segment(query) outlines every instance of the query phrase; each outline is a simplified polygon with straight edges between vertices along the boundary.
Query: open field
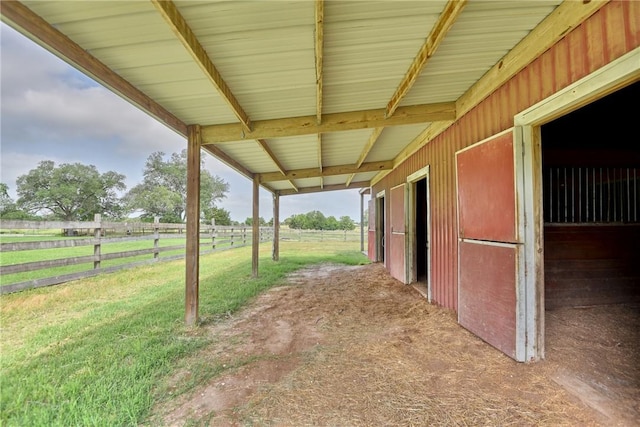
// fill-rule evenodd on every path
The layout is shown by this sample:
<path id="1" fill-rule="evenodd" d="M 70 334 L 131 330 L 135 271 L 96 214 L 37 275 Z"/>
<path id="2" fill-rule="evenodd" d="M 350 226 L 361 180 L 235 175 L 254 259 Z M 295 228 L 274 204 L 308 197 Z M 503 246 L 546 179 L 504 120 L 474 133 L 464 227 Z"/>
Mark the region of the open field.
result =
<path id="1" fill-rule="evenodd" d="M 9 426 L 136 425 L 148 417 L 153 404 L 166 397 L 163 385 L 175 370 L 184 367 L 185 359 L 196 351 L 213 343 L 205 328 L 188 328 L 184 326 L 184 261 L 173 261 L 113 273 L 56 286 L 1 296 L 2 352 L 1 424 Z M 200 317 L 203 325 L 213 324 L 228 317 L 263 290 L 280 283 L 287 274 L 306 265 L 327 261 L 352 264 L 367 263 L 357 243 L 313 244 L 285 243 L 281 244 L 281 262 L 270 261 L 270 245 L 260 245 L 260 278 L 251 279 L 251 247 L 246 247 L 202 256 L 200 267 Z M 242 356 L 230 364 L 190 363 L 191 377 L 175 393 L 183 393 L 215 376 L 248 363 Z"/>

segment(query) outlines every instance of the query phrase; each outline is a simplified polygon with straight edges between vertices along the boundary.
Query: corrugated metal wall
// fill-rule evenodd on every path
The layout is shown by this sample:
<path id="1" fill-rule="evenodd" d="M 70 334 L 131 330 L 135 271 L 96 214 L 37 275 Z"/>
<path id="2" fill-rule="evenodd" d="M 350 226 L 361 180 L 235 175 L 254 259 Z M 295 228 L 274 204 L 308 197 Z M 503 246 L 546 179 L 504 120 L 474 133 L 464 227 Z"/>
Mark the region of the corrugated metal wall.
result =
<path id="1" fill-rule="evenodd" d="M 449 129 L 422 148 L 381 181 L 374 186 L 372 194 L 385 190 L 388 195 L 391 188 L 406 181 L 406 176 L 430 164 L 431 231 L 430 242 L 432 295 L 434 303 L 457 310 L 457 247 L 457 211 L 454 152 L 513 126 L 513 116 L 635 48 L 640 45 L 640 1 L 612 1 L 564 38 L 558 43 L 454 124 Z M 390 215 L 389 206 L 387 202 L 385 216 Z"/>

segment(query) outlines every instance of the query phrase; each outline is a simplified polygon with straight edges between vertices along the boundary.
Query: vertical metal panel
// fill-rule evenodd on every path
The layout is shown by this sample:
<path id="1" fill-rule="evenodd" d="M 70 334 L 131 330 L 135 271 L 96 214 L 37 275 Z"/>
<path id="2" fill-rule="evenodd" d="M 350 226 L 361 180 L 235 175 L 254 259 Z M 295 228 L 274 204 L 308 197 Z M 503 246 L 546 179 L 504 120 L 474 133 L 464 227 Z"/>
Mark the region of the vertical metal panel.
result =
<path id="1" fill-rule="evenodd" d="M 376 216 L 375 203 L 377 199 L 373 198 L 368 201 L 368 257 L 370 261 L 375 262 L 377 257 L 376 254 Z"/>
<path id="2" fill-rule="evenodd" d="M 516 279 L 516 248 L 512 246 L 493 246 L 479 243 L 461 242 L 460 247 L 460 262 L 465 268 L 460 271 L 460 296 L 459 323 L 508 355 L 515 358 L 516 332 L 516 325 L 515 308 L 516 300 L 514 283 Z"/>
<path id="3" fill-rule="evenodd" d="M 406 259 L 405 248 L 405 234 L 406 230 L 405 225 L 405 185 L 401 184 L 391 189 L 389 200 L 390 210 L 391 214 L 390 218 L 391 230 L 389 242 L 390 250 L 390 275 L 404 283 L 406 281 L 405 266 Z"/>
<path id="4" fill-rule="evenodd" d="M 380 191 L 404 182 L 407 176 L 426 165 L 430 165 L 432 252 L 431 250 L 433 303 L 457 310 L 457 239 L 450 237 L 457 233 L 456 212 L 455 183 L 454 170 L 451 166 L 456 151 L 509 128 L 513 126 L 513 116 L 604 65 L 640 45 L 640 2 L 613 1 L 603 7 L 583 24 L 567 34 L 564 41 L 551 48 L 494 93 L 494 98 L 488 98 L 461 118 L 446 131 L 428 143 L 375 186 L 374 191 Z M 498 126 L 491 125 L 497 116 Z M 455 136 L 458 128 L 460 136 Z"/>
<path id="5" fill-rule="evenodd" d="M 459 234 L 460 238 L 506 242 L 515 242 L 516 236 L 516 213 L 515 209 L 513 135 L 509 132 L 494 139 L 482 143 L 457 154 L 457 164 L 459 227 Z"/>

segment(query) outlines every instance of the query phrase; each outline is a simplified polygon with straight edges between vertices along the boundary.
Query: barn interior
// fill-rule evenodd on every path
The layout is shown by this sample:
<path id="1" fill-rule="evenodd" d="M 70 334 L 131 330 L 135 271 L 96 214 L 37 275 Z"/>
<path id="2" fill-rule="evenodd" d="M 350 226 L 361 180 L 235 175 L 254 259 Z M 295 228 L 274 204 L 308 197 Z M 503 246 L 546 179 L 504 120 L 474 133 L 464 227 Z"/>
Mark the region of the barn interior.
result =
<path id="1" fill-rule="evenodd" d="M 555 363 L 561 361 L 564 367 L 556 376 L 556 380 L 581 399 L 610 419 L 628 420 L 629 425 L 640 418 L 640 280 L 640 147 L 636 125 L 639 117 L 637 103 L 640 98 L 640 82 L 636 82 L 592 103 L 542 126 L 542 164 L 544 239 L 545 358 Z"/>

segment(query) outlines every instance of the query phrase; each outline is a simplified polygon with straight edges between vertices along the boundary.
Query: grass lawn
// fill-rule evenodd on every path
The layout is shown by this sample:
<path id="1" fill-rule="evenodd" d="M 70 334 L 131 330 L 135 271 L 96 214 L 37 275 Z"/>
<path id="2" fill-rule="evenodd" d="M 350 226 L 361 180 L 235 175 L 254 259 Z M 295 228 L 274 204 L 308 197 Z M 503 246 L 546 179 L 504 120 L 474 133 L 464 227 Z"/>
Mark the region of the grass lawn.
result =
<path id="1" fill-rule="evenodd" d="M 184 325 L 184 261 L 180 260 L 122 271 L 60 285 L 0 296 L 0 317 L 2 332 L 1 346 L 0 424 L 10 426 L 86 426 L 137 425 L 144 423 L 154 402 L 164 398 L 163 383 L 173 372 L 186 364 L 191 354 L 212 342 L 198 327 L 189 328 Z M 359 252 L 359 242 L 312 243 L 284 242 L 280 244 L 280 262 L 270 260 L 271 244 L 260 245 L 260 278 L 251 279 L 251 246 L 202 256 L 200 266 L 200 322 L 214 322 L 235 311 L 260 292 L 280 283 L 285 275 L 304 266 L 325 261 L 349 264 L 363 264 L 369 261 Z M 243 363 L 240 359 L 234 366 L 216 365 L 189 366 L 192 376 L 181 393 Z"/>

